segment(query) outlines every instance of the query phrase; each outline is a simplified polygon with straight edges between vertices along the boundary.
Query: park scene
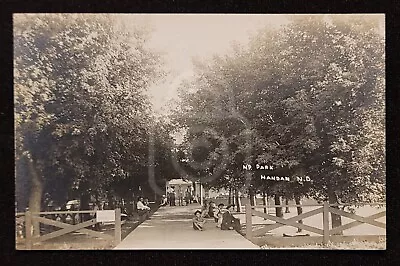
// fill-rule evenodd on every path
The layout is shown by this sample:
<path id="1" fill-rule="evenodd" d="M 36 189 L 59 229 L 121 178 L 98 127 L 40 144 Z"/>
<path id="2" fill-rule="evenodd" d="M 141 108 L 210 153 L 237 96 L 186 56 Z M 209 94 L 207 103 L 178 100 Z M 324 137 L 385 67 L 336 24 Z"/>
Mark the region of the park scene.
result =
<path id="1" fill-rule="evenodd" d="M 17 250 L 80 250 L 199 249 L 386 249 L 385 82 L 385 18 L 383 14 L 84 14 L 30 14 L 13 14 L 14 72 L 15 173 L 15 246 Z"/>

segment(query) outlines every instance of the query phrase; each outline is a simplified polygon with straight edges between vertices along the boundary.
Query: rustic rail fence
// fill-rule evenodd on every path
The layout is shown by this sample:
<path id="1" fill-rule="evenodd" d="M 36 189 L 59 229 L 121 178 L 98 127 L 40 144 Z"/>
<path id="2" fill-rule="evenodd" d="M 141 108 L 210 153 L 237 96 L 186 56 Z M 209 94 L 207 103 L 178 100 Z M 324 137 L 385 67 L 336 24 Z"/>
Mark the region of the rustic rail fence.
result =
<path id="1" fill-rule="evenodd" d="M 45 241 L 57 237 L 73 232 L 80 232 L 88 235 L 113 241 L 116 245 L 121 242 L 121 210 L 118 208 L 114 210 L 104 211 L 88 210 L 90 211 L 61 211 L 39 212 L 33 212 L 27 211 L 23 213 L 16 213 L 16 225 L 17 243 L 23 243 L 26 245 L 26 249 L 31 250 L 34 243 Z M 110 221 L 115 222 L 114 237 L 94 230 L 88 229 L 86 228 L 102 222 L 108 222 Z M 80 223 L 80 219 L 73 219 L 73 224 L 66 223 L 64 217 L 63 222 L 56 220 L 56 217 L 67 216 L 75 217 L 76 214 L 96 214 L 96 217 Z M 34 222 L 37 222 L 55 227 L 62 228 L 58 230 L 45 234 L 38 230 L 38 235 L 34 236 L 33 233 L 33 226 Z M 52 215 L 54 219 L 50 219 L 42 216 L 49 216 Z M 113 217 L 109 217 L 111 213 L 113 213 Z M 79 220 L 77 224 L 75 220 Z M 20 234 L 25 233 L 25 236 Z"/>
<path id="2" fill-rule="evenodd" d="M 378 212 L 378 213 L 365 217 L 341 210 L 337 207 L 342 206 L 354 206 L 355 204 L 329 204 L 327 201 L 322 204 L 300 204 L 269 205 L 267 206 L 263 205 L 251 206 L 250 204 L 246 204 L 245 208 L 246 226 L 246 238 L 254 243 L 255 238 L 258 237 L 263 236 L 272 230 L 276 229 L 283 226 L 291 226 L 323 236 L 323 244 L 326 245 L 331 239 L 335 235 L 343 231 L 362 224 L 369 224 L 381 228 L 386 229 L 386 224 L 375 220 L 377 219 L 386 216 L 386 210 Z M 315 209 L 287 219 L 271 215 L 271 214 L 260 212 L 255 209 L 267 207 L 320 207 Z M 333 213 L 353 220 L 355 221 L 330 229 L 330 224 L 329 213 Z M 297 222 L 306 218 L 314 216 L 321 213 L 322 213 L 322 223 L 323 227 L 322 229 Z M 257 216 L 269 220 L 276 222 L 275 224 L 268 224 L 266 225 L 253 223 L 253 216 Z M 363 204 L 357 204 L 359 206 L 363 206 L 367 205 L 372 206 L 386 206 L 386 203 L 367 203 Z M 254 225 L 262 226 L 262 228 L 253 230 Z"/>

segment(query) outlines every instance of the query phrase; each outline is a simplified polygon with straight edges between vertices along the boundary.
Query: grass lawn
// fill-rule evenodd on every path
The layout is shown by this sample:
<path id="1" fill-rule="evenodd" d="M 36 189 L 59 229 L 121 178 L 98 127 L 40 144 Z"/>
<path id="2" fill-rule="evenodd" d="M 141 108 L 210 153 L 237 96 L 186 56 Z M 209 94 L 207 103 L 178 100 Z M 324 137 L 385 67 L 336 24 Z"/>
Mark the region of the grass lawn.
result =
<path id="1" fill-rule="evenodd" d="M 385 250 L 386 248 L 386 241 L 381 241 L 377 243 L 373 242 L 363 241 L 351 241 L 353 242 L 345 243 L 328 243 L 325 247 L 321 244 L 305 245 L 293 247 L 290 247 L 290 249 L 326 249 L 333 250 L 337 249 L 342 250 Z M 260 248 L 265 249 L 286 249 L 288 248 L 284 248 L 270 247 L 267 245 L 265 245 Z"/>

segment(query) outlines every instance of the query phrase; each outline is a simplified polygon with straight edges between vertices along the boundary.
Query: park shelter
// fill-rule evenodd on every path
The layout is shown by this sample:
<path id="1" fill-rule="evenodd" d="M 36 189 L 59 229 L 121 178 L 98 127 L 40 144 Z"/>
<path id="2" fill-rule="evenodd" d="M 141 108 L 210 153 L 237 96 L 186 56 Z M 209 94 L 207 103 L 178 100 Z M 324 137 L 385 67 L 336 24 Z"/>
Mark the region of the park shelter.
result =
<path id="1" fill-rule="evenodd" d="M 181 179 L 172 179 L 166 183 L 166 195 L 167 193 L 167 192 L 172 190 L 172 189 L 177 193 L 181 192 L 183 193 L 188 189 L 190 189 L 191 192 L 193 189 L 193 182 L 187 180 Z"/>

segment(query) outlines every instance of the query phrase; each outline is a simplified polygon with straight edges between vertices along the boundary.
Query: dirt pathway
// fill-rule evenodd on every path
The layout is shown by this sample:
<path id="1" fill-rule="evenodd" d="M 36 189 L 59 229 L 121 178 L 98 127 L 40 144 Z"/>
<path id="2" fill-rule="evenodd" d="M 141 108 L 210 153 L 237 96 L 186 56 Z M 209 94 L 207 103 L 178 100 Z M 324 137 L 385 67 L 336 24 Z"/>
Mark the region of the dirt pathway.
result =
<path id="1" fill-rule="evenodd" d="M 144 222 L 124 239 L 115 249 L 259 249 L 259 247 L 250 242 L 241 235 L 235 231 L 223 231 L 217 228 L 215 222 L 211 219 L 207 219 L 204 231 L 193 231 L 191 219 L 195 210 L 201 207 L 196 204 L 187 206 L 162 207 L 148 220 Z"/>

